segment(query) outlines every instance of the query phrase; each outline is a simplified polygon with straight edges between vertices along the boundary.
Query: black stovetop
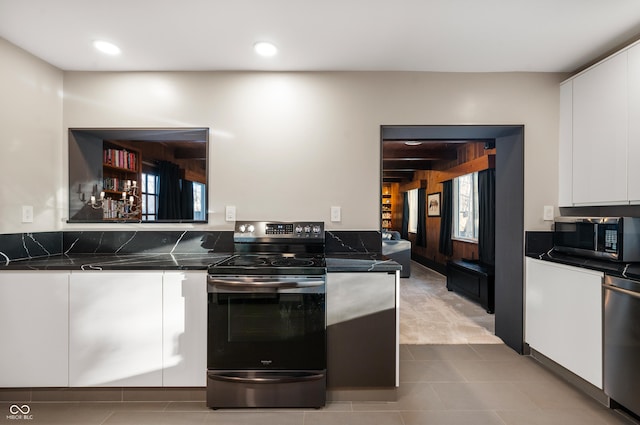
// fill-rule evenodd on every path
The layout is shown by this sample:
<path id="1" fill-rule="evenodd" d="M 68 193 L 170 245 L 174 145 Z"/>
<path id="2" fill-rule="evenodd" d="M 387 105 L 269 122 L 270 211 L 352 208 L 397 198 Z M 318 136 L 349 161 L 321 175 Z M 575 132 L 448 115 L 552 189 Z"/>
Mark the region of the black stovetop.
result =
<path id="1" fill-rule="evenodd" d="M 311 275 L 322 274 L 326 273 L 326 263 L 324 254 L 292 254 L 270 253 L 239 253 L 225 260 L 215 264 L 208 269 L 209 274 L 241 275 L 246 274 L 277 275 L 288 274 Z"/>

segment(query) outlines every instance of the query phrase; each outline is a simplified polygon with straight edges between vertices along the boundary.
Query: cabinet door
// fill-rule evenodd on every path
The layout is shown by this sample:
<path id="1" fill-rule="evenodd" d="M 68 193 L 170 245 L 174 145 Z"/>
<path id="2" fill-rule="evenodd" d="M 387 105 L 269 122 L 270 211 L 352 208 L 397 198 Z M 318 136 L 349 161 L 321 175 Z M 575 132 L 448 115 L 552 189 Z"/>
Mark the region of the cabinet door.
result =
<path id="1" fill-rule="evenodd" d="M 573 205 L 572 195 L 573 175 L 573 159 L 572 155 L 573 145 L 573 129 L 572 125 L 573 119 L 573 81 L 569 80 L 560 86 L 560 117 L 559 140 L 559 174 L 558 206 L 563 207 Z"/>
<path id="2" fill-rule="evenodd" d="M 189 272 L 165 272 L 163 282 L 163 386 L 206 386 L 207 317 L 207 300 L 206 271 L 191 271 Z"/>
<path id="3" fill-rule="evenodd" d="M 628 50 L 628 74 L 629 96 L 629 122 L 628 145 L 628 162 L 627 166 L 628 174 L 628 197 L 631 202 L 635 204 L 640 203 L 640 97 L 640 45 L 637 45 Z"/>
<path id="4" fill-rule="evenodd" d="M 601 389 L 602 385 L 602 293 L 601 284 L 604 273 L 527 258 L 526 263 L 526 293 L 525 340 L 532 348 Z"/>
<path id="5" fill-rule="evenodd" d="M 364 387 L 390 387 L 397 386 L 398 360 L 398 348 L 397 287 L 400 274 L 371 273 L 329 273 L 327 279 L 327 384 L 329 388 Z"/>
<path id="6" fill-rule="evenodd" d="M 2 344 L 0 351 L 0 387 L 63 387 L 68 385 L 68 304 L 69 272 L 8 272 L 2 271 L 0 275 L 0 340 Z"/>
<path id="7" fill-rule="evenodd" d="M 70 284 L 69 369 L 69 386 L 162 386 L 162 272 L 129 272 L 83 271 L 71 273 Z"/>
<path id="8" fill-rule="evenodd" d="M 614 56 L 575 78 L 573 82 L 573 189 L 572 198 L 574 204 L 627 203 L 627 120 L 628 106 L 627 83 L 627 51 Z"/>

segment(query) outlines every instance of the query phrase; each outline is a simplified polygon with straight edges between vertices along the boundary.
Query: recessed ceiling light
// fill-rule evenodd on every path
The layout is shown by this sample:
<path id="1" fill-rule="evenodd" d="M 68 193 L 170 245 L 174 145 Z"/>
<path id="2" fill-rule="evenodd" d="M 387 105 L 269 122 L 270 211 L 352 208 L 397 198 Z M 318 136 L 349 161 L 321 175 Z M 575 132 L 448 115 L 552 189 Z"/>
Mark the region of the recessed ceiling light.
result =
<path id="1" fill-rule="evenodd" d="M 94 47 L 100 51 L 107 54 L 112 55 L 117 55 L 121 53 L 121 51 L 119 47 L 109 42 L 104 41 L 100 40 L 97 40 L 93 42 Z"/>
<path id="2" fill-rule="evenodd" d="M 258 54 L 266 57 L 273 56 L 277 54 L 277 48 L 274 44 L 267 42 L 256 42 L 254 45 L 254 51 Z"/>
<path id="3" fill-rule="evenodd" d="M 404 144 L 408 146 L 417 146 L 422 144 L 422 142 L 416 141 L 405 141 Z"/>

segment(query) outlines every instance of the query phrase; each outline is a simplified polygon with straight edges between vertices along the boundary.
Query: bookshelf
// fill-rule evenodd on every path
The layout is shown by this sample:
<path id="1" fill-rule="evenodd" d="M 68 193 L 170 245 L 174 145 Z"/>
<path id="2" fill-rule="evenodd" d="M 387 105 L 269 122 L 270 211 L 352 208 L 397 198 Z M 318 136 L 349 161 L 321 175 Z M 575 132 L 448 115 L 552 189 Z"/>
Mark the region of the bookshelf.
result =
<path id="1" fill-rule="evenodd" d="M 142 159 L 140 151 L 119 143 L 104 141 L 103 145 L 102 176 L 102 190 L 104 194 L 103 209 L 103 220 L 120 220 L 124 219 L 135 220 L 141 220 L 141 209 L 139 193 L 141 182 Z M 125 217 L 124 213 L 133 210 L 138 210 L 135 215 Z M 133 191 L 138 191 L 135 197 Z"/>
<path id="2" fill-rule="evenodd" d="M 393 203 L 391 186 L 385 184 L 382 188 L 381 212 L 382 216 L 382 230 L 391 230 L 393 226 Z"/>

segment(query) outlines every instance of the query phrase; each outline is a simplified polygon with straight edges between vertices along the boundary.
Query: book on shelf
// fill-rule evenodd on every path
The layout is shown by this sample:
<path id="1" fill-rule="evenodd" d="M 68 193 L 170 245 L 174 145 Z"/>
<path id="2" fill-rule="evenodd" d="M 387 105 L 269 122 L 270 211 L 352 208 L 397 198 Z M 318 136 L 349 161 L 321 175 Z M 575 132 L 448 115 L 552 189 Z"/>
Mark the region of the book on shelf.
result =
<path id="1" fill-rule="evenodd" d="M 136 153 L 132 152 L 122 149 L 116 149 L 108 148 L 103 151 L 104 156 L 103 161 L 104 164 L 120 168 L 124 168 L 132 171 L 136 171 L 137 167 L 137 160 Z"/>

